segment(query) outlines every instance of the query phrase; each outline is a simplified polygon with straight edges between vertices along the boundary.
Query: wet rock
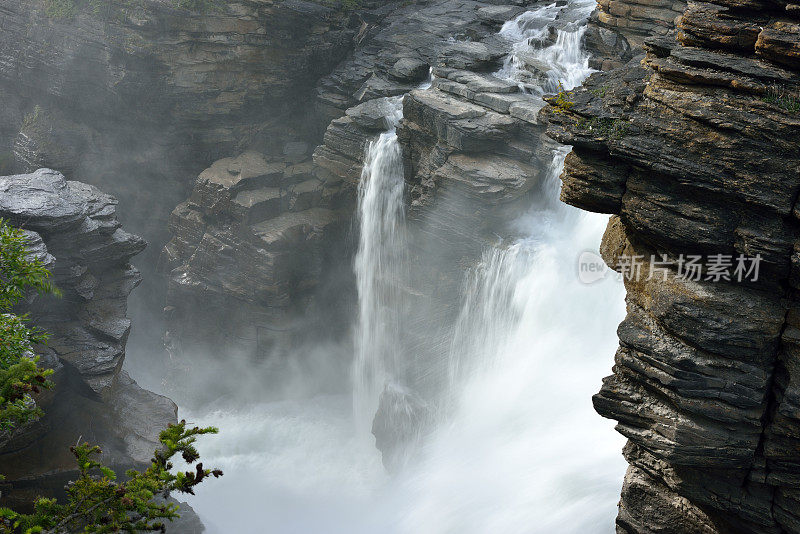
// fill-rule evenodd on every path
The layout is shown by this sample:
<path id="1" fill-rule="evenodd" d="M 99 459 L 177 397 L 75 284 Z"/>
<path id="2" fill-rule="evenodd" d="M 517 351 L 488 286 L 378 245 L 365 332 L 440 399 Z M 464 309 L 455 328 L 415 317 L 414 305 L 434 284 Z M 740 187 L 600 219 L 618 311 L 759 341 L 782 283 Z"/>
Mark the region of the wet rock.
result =
<path id="1" fill-rule="evenodd" d="M 381 452 L 384 467 L 390 472 L 395 472 L 402 468 L 415 453 L 417 448 L 433 419 L 433 412 L 423 399 L 407 389 L 397 384 L 387 382 L 379 400 L 379 406 L 372 425 L 372 433 L 375 437 L 376 446 Z"/>
<path id="2" fill-rule="evenodd" d="M 397 104 L 386 98 L 380 98 L 367 101 L 351 108 L 346 111 L 346 115 L 351 119 L 359 126 L 367 130 L 373 130 L 379 132 L 387 130 L 392 126 L 389 118 L 392 114 L 396 114 Z"/>
<path id="3" fill-rule="evenodd" d="M 590 24 L 585 33 L 585 41 L 587 48 L 593 52 L 590 61 L 590 66 L 602 70 L 610 70 L 623 66 L 640 49 L 645 39 L 666 34 L 675 27 L 676 19 L 680 17 L 686 7 L 686 0 L 599 0 L 596 11 L 591 15 Z"/>
<path id="4" fill-rule="evenodd" d="M 617 214 L 609 224 L 601 250 L 607 263 L 621 271 L 626 257 L 640 256 L 645 273 L 659 261 L 668 260 L 662 274 L 626 280 L 628 315 L 618 329 L 620 344 L 612 372 L 593 401 L 599 414 L 618 421 L 617 429 L 630 440 L 623 453 L 631 466 L 626 477 L 617 522 L 618 532 L 799 533 L 796 509 L 800 460 L 797 379 L 797 279 L 794 275 L 800 230 L 794 208 L 800 190 L 797 115 L 786 98 L 798 88 L 798 65 L 795 60 L 796 22 L 770 10 L 769 2 L 718 2 L 691 2 L 684 10 L 676 33 L 645 40 L 646 56 L 607 73 L 596 74 L 568 97 L 575 104 L 568 109 L 545 108 L 539 116 L 555 139 L 575 146 L 564 167 L 562 199 L 584 209 Z M 697 281 L 678 276 L 678 261 L 692 254 L 760 257 L 760 276 L 747 282 L 709 278 L 705 269 Z M 613 2 L 601 4 L 593 25 L 630 38 L 633 6 Z M 620 20 L 610 17 L 618 9 Z"/>
<path id="5" fill-rule="evenodd" d="M 421 82 L 428 76 L 429 70 L 429 66 L 425 61 L 414 58 L 401 58 L 389 69 L 388 74 L 393 78 L 403 82 Z"/>
<path id="6" fill-rule="evenodd" d="M 437 61 L 440 66 L 464 70 L 479 71 L 488 71 L 499 67 L 499 60 L 506 54 L 505 50 L 491 47 L 484 43 L 478 42 L 464 41 L 446 45 L 440 53 Z"/>
<path id="7" fill-rule="evenodd" d="M 4 491 L 3 505 L 28 505 L 33 497 L 59 495 L 65 482 L 76 475 L 75 462 L 68 448 L 80 438 L 102 447 L 104 462 L 119 470 L 146 464 L 156 447 L 160 430 L 176 419 L 176 406 L 168 399 L 142 389 L 121 369 L 131 322 L 126 316 L 128 295 L 141 281 L 140 273 L 128 262 L 147 245 L 140 237 L 125 233 L 116 217 L 116 199 L 87 184 L 66 180 L 62 174 L 49 169 L 40 169 L 30 174 L 0 177 L 0 217 L 25 228 L 31 254 L 42 261 L 52 272 L 55 285 L 62 291 L 64 297 L 38 296 L 28 300 L 18 311 L 30 313 L 33 323 L 51 335 L 47 347 L 38 347 L 42 365 L 55 369 L 56 388 L 35 399 L 46 412 L 43 418 L 0 441 L 0 462 L 10 490 Z"/>
<path id="8" fill-rule="evenodd" d="M 50 261 L 55 282 L 65 295 L 61 300 L 39 299 L 30 307 L 40 326 L 53 335 L 49 345 L 61 361 L 76 369 L 85 383 L 98 393 L 112 386 L 123 360 L 125 343 L 131 322 L 125 317 L 128 293 L 140 283 L 139 273 L 129 264 L 130 258 L 143 250 L 146 244 L 140 237 L 125 233 L 115 215 L 116 199 L 89 185 L 66 180 L 60 173 L 47 169 L 41 169 L 31 174 L 0 177 L 0 216 L 39 235 L 31 237 L 35 253 L 54 258 Z"/>
<path id="9" fill-rule="evenodd" d="M 325 275 L 325 266 L 336 265 L 326 244 L 338 242 L 347 224 L 346 215 L 333 207 L 338 204 L 339 182 L 320 180 L 313 175 L 313 166 L 309 161 L 288 165 L 284 160 L 249 151 L 237 157 L 220 160 L 201 173 L 189 198 L 173 211 L 170 227 L 172 238 L 162 252 L 161 268 L 170 274 L 165 317 L 167 325 L 166 339 L 172 370 L 181 373 L 190 368 L 191 358 L 210 353 L 223 353 L 263 359 L 273 356 L 274 349 L 289 350 L 302 337 L 300 324 L 293 326 L 294 316 L 302 313 L 313 321 L 312 295 Z M 172 381 L 181 382 L 176 375 Z"/>

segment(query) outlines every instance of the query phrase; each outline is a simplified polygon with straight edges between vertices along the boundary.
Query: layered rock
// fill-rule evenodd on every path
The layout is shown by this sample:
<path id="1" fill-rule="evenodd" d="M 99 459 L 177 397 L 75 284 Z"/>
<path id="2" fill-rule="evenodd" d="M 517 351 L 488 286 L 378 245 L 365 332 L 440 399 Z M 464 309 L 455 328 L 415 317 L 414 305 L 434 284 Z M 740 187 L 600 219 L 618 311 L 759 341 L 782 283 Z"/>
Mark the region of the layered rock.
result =
<path id="1" fill-rule="evenodd" d="M 51 1 L 7 0 L 0 15 L 5 31 L 0 42 L 0 53 L 4 59 L 0 71 L 0 86 L 10 102 L 3 110 L 9 129 L 21 124 L 25 138 L 26 117 L 38 103 L 44 111 L 63 113 L 62 121 L 75 121 L 76 147 L 91 154 L 111 142 L 139 142 L 166 155 L 179 147 L 187 158 L 193 157 L 192 149 L 226 154 L 261 130 L 286 130 L 286 116 L 302 110 L 302 92 L 348 52 L 358 18 L 343 10 L 308 1 L 265 1 L 236 3 L 209 1 L 194 11 L 182 8 L 180 2 L 109 2 L 97 7 L 67 0 L 59 11 Z M 305 127 L 298 122 L 276 141 L 280 151 L 287 136 Z M 40 146 L 40 157 L 47 158 L 48 150 Z M 97 132 L 114 139 L 97 139 Z M 87 142 L 98 147 L 76 145 Z M 31 162 L 21 154 L 23 164 Z M 154 137 L 144 139 L 145 131 Z M 115 120 L 124 115 L 127 121 Z M 11 102 L 23 104 L 17 108 Z"/>
<path id="2" fill-rule="evenodd" d="M 619 328 L 620 345 L 613 372 L 593 400 L 600 415 L 618 420 L 617 429 L 630 440 L 623 453 L 631 465 L 625 479 L 617 524 L 618 532 L 705 533 L 764 533 L 799 532 L 800 415 L 796 309 L 798 305 L 797 251 L 800 241 L 796 202 L 800 187 L 800 64 L 797 60 L 800 39 L 799 6 L 791 3 L 714 1 L 689 3 L 679 20 L 677 32 L 645 40 L 646 58 L 616 70 L 592 76 L 580 89 L 565 95 L 544 112 L 552 137 L 575 148 L 566 160 L 562 199 L 587 210 L 614 214 L 601 247 L 606 263 L 623 272 L 631 257 L 640 256 L 643 275 L 626 277 L 628 315 Z M 686 261 L 691 255 L 730 258 L 730 279 L 717 277 L 708 265 L 696 278 L 686 276 Z M 739 281 L 734 270 L 740 257 L 761 259 L 758 280 L 751 275 Z"/>
<path id="3" fill-rule="evenodd" d="M 3 0 L 0 4 L 0 101 L 0 168 L 7 167 L 5 175 L 50 166 L 76 179 L 97 186 L 123 200 L 118 213 L 125 226 L 156 245 L 144 252 L 140 264 L 147 276 L 131 305 L 144 326 L 163 304 L 166 282 L 153 271 L 160 248 L 170 239 L 167 229 L 170 212 L 185 199 L 197 174 L 213 161 L 254 147 L 260 151 L 293 157 L 316 145 L 327 120 L 321 125 L 312 111 L 313 85 L 349 53 L 361 23 L 359 13 L 335 3 L 299 0 L 207 1 L 116 0 L 97 2 L 78 0 Z M 391 3 L 362 1 L 357 10 L 387 9 Z M 140 347 L 159 337 L 155 334 L 137 340 Z M 157 342 L 142 352 L 157 354 Z"/>
<path id="4" fill-rule="evenodd" d="M 675 22 L 686 7 L 686 0 L 598 0 L 596 11 L 592 14 L 590 24 L 586 37 L 586 45 L 595 52 L 591 62 L 594 68 L 605 70 L 620 66 L 638 52 L 646 38 L 656 36 L 663 36 L 675 27 Z"/>
<path id="5" fill-rule="evenodd" d="M 401 96 L 416 88 L 429 77 L 430 68 L 441 65 L 466 71 L 475 70 L 486 72 L 499 69 L 509 45 L 497 37 L 497 31 L 504 22 L 525 11 L 526 6 L 535 3 L 528 0 L 516 0 L 504 6 L 478 0 L 439 0 L 425 3 L 395 6 L 389 15 L 375 23 L 367 21 L 360 34 L 360 41 L 352 56 L 343 62 L 329 75 L 321 79 L 317 87 L 317 109 L 319 115 L 332 118 L 321 145 L 314 151 L 314 161 L 320 167 L 319 174 L 337 176 L 353 189 L 359 178 L 366 144 L 389 126 L 381 119 L 392 104 L 388 99 Z"/>
<path id="6" fill-rule="evenodd" d="M 259 153 L 247 152 L 235 158 L 221 159 L 200 174 L 190 197 L 172 212 L 170 227 L 173 237 L 162 253 L 162 268 L 170 274 L 166 313 L 168 330 L 165 339 L 171 357 L 188 369 L 193 358 L 217 353 L 264 360 L 292 350 L 300 340 L 309 340 L 307 325 L 299 323 L 301 316 L 306 321 L 312 320 L 311 298 L 321 280 L 335 273 L 335 266 L 346 257 L 339 244 L 348 225 L 348 216 L 335 209 L 340 183 L 327 183 L 313 176 L 310 161 L 288 164 L 282 159 L 271 159 Z M 315 326 L 314 334 L 322 334 L 328 327 Z M 334 329 L 336 320 L 327 322 Z"/>
<path id="7" fill-rule="evenodd" d="M 521 6 L 495 6 L 479 1 L 459 2 L 444 0 L 419 4 L 386 5 L 359 11 L 363 19 L 354 53 L 317 84 L 316 119 L 330 123 L 312 162 L 284 154 L 247 153 L 218 161 L 201 174 L 189 199 L 173 211 L 170 226 L 172 237 L 161 260 L 164 271 L 171 273 L 166 312 L 168 319 L 166 342 L 170 351 L 192 358 L 218 349 L 262 360 L 290 348 L 307 335 L 308 328 L 297 321 L 301 314 L 314 325 L 314 331 L 345 329 L 350 300 L 326 297 L 336 292 L 330 288 L 352 283 L 351 259 L 352 245 L 346 240 L 367 143 L 391 126 L 390 116 L 398 114 L 398 97 L 423 82 L 436 61 L 483 71 L 498 68 L 509 44 L 492 40 L 501 23 L 524 10 Z M 523 163 L 498 159 L 490 169 L 467 157 L 455 158 L 443 173 L 472 173 L 476 179 L 475 193 L 495 196 L 498 203 L 511 201 L 496 192 L 492 173 L 499 168 L 505 173 L 503 187 L 522 196 L 535 181 L 524 178 Z M 341 312 L 335 321 L 315 319 L 315 303 L 324 298 Z M 489 133 L 464 133 L 462 137 L 477 146 Z M 484 41 L 447 41 L 451 37 L 480 39 Z"/>
<path id="8" fill-rule="evenodd" d="M 42 419 L 22 429 L 0 444 L 0 464 L 11 492 L 3 491 L 4 505 L 25 503 L 35 496 L 59 493 L 66 481 L 75 474 L 75 462 L 68 448 L 81 439 L 100 445 L 104 452 L 104 461 L 115 467 L 130 467 L 148 461 L 156 447 L 159 429 L 176 420 L 176 406 L 168 399 L 141 389 L 122 369 L 131 322 L 126 316 L 128 294 L 140 281 L 139 272 L 129 264 L 131 258 L 143 250 L 146 244 L 142 239 L 123 230 L 115 214 L 117 201 L 91 185 L 67 180 L 57 171 L 41 169 L 31 174 L 0 177 L 0 216 L 26 231 L 31 252 L 52 271 L 54 284 L 64 293 L 61 298 L 39 296 L 26 302 L 19 311 L 30 312 L 33 323 L 51 335 L 47 346 L 36 348 L 42 355 L 42 364 L 56 370 L 54 392 L 37 399 L 46 413 Z"/>

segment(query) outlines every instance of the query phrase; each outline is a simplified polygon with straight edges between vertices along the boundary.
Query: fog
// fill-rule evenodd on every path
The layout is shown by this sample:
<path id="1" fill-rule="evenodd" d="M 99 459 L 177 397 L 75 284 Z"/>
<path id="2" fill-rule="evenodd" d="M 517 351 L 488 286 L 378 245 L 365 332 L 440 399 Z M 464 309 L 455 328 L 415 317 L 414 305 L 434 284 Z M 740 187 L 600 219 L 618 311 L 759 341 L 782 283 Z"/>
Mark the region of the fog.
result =
<path id="1" fill-rule="evenodd" d="M 237 352 L 191 354 L 192 372 L 183 388 L 171 387 L 153 361 L 152 345 L 141 341 L 149 329 L 144 310 L 132 308 L 138 331 L 131 339 L 127 366 L 145 386 L 168 393 L 180 405 L 180 416 L 196 424 L 219 426 L 220 435 L 202 438 L 199 446 L 206 466 L 222 467 L 226 475 L 188 499 L 212 533 L 372 533 L 611 532 L 625 463 L 619 452 L 624 441 L 592 410 L 591 397 L 611 365 L 616 343 L 615 328 L 624 315 L 624 290 L 618 281 L 608 278 L 587 286 L 577 279 L 577 258 L 585 251 L 596 251 L 608 217 L 584 213 L 559 202 L 560 175 L 567 149 L 541 139 L 538 184 L 522 200 L 504 208 L 489 234 L 453 233 L 453 227 L 472 224 L 473 200 L 454 191 L 442 191 L 436 207 L 409 217 L 400 146 L 393 127 L 365 146 L 365 162 L 351 234 L 352 272 L 356 294 L 350 329 L 335 339 L 300 344 L 278 359 L 255 360 Z M 584 25 L 594 3 L 585 1 L 537 8 L 507 23 L 500 32 L 510 52 L 497 76 L 517 83 L 531 98 L 579 84 L 591 71 L 580 45 Z M 552 66 L 545 81 L 527 79 L 522 61 L 527 54 Z M 386 100 L 386 116 L 395 127 L 401 118 L 401 97 Z M 555 39 L 547 40 L 554 23 Z"/>

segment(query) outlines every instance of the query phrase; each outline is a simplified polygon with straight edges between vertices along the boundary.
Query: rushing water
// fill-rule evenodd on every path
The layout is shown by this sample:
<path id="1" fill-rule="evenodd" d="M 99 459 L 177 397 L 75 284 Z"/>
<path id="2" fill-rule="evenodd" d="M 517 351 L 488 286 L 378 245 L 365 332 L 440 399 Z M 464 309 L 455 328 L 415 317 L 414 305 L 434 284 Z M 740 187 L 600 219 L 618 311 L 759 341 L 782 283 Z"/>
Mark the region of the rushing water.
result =
<path id="1" fill-rule="evenodd" d="M 390 378 L 388 372 L 396 367 L 403 356 L 402 347 L 403 317 L 403 287 L 407 282 L 407 266 L 403 195 L 404 187 L 402 155 L 395 131 L 393 127 L 369 144 L 366 151 L 363 170 L 358 190 L 359 245 L 354 266 L 356 274 L 359 306 L 355 337 L 354 388 L 354 413 L 362 434 L 368 434 L 384 381 Z M 398 111 L 400 98 L 396 103 L 390 100 L 390 119 L 393 125 L 399 120 L 402 111 Z"/>
<path id="2" fill-rule="evenodd" d="M 588 65 L 588 57 L 581 48 L 581 41 L 586 30 L 585 21 L 595 5 L 594 1 L 581 0 L 567 5 L 573 16 L 562 23 L 562 27 L 556 28 L 553 25 L 566 6 L 551 4 L 527 12 L 504 24 L 499 34 L 511 43 L 511 50 L 505 61 L 503 68 L 497 73 L 498 77 L 516 82 L 524 91 L 539 95 L 556 92 L 560 90 L 569 90 L 579 85 L 590 71 Z M 552 29 L 556 32 L 555 42 L 549 44 Z"/>
<path id="3" fill-rule="evenodd" d="M 622 440 L 592 409 L 590 398 L 609 369 L 616 344 L 615 329 L 624 314 L 623 288 L 611 278 L 587 286 L 577 279 L 577 259 L 582 252 L 597 249 L 607 218 L 582 212 L 559 202 L 560 174 L 567 148 L 555 150 L 543 184 L 527 215 L 512 223 L 517 237 L 486 248 L 478 263 L 466 272 L 448 346 L 441 355 L 448 373 L 440 391 L 444 406 L 417 454 L 396 475 L 387 475 L 367 431 L 381 391 L 399 367 L 410 310 L 405 298 L 410 270 L 427 266 L 409 265 L 409 235 L 403 209 L 403 174 L 400 148 L 393 127 L 367 146 L 358 200 L 359 245 L 354 267 L 357 281 L 359 314 L 354 330 L 353 396 L 317 397 L 253 405 L 245 410 L 222 409 L 202 414 L 182 414 L 200 422 L 220 426 L 222 434 L 201 443 L 207 465 L 220 465 L 227 473 L 191 499 L 212 533 L 432 534 L 611 533 L 624 465 L 620 452 Z M 516 81 L 535 99 L 540 93 L 577 86 L 589 73 L 587 58 L 579 47 L 584 21 L 594 2 L 581 1 L 564 6 L 549 5 L 527 13 L 506 24 L 500 34 L 509 40 L 511 54 L 498 76 Z M 400 99 L 386 99 L 388 119 L 394 125 L 400 118 Z M 558 23 L 566 8 L 572 21 Z"/>

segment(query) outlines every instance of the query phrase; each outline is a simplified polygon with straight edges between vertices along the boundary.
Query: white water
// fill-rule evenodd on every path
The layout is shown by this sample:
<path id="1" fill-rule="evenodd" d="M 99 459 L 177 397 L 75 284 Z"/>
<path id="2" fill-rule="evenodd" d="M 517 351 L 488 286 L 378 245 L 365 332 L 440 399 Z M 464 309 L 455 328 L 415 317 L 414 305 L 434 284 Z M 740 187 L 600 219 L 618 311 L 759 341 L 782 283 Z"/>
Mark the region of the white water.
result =
<path id="1" fill-rule="evenodd" d="M 592 287 L 581 284 L 576 277 L 576 258 L 580 251 L 596 248 L 608 218 L 582 212 L 551 200 L 550 209 L 537 210 L 519 223 L 527 235 L 506 248 L 490 248 L 470 278 L 451 353 L 452 392 L 455 413 L 437 435 L 418 470 L 413 492 L 419 504 L 407 518 L 408 532 L 596 533 L 613 531 L 613 516 L 625 465 L 619 453 L 623 441 L 612 432 L 612 425 L 595 415 L 590 401 L 616 347 L 615 327 L 624 315 L 623 290 L 611 280 Z M 548 178 L 557 181 L 565 152 L 558 153 Z"/>
<path id="2" fill-rule="evenodd" d="M 353 371 L 354 413 L 361 434 L 368 435 L 384 382 L 391 378 L 390 372 L 398 367 L 403 354 L 402 347 L 403 317 L 403 288 L 407 282 L 407 267 L 403 195 L 404 187 L 402 155 L 395 131 L 393 127 L 367 146 L 358 192 L 359 245 L 354 264 L 359 299 L 358 320 L 355 331 L 355 358 Z M 388 99 L 391 124 L 396 125 L 402 116 L 401 98 Z"/>
<path id="3" fill-rule="evenodd" d="M 585 21 L 595 6 L 594 0 L 580 0 L 561 7 L 551 4 L 527 12 L 504 24 L 500 32 L 501 36 L 512 43 L 511 50 L 497 76 L 504 79 L 518 83 L 522 90 L 538 95 L 572 89 L 577 86 L 592 72 L 588 65 L 589 56 L 581 49 L 581 41 L 585 32 Z M 571 10 L 573 22 L 566 22 L 563 28 L 556 29 L 556 42 L 545 46 L 551 26 L 556 19 L 566 8 Z"/>
<path id="4" fill-rule="evenodd" d="M 611 532 L 625 463 L 620 454 L 623 440 L 592 410 L 591 397 L 610 368 L 617 343 L 615 329 L 624 314 L 623 289 L 611 278 L 590 286 L 579 283 L 576 260 L 582 251 L 597 249 L 607 218 L 582 212 L 558 202 L 559 176 L 566 150 L 556 150 L 542 191 L 528 215 L 514 223 L 518 239 L 486 249 L 482 260 L 465 277 L 461 306 L 448 354 L 447 407 L 419 454 L 400 472 L 390 478 L 381 467 L 379 454 L 364 435 L 385 380 L 392 380 L 397 358 L 407 357 L 402 350 L 404 319 L 408 313 L 401 289 L 408 281 L 408 264 L 403 206 L 402 162 L 394 131 L 380 135 L 368 148 L 359 194 L 360 241 L 355 265 L 360 311 L 355 334 L 354 397 L 332 396 L 261 404 L 245 410 L 221 410 L 191 418 L 201 423 L 220 426 L 222 434 L 200 443 L 206 464 L 223 467 L 226 475 L 202 488 L 192 501 L 212 533 L 346 534 L 528 534 L 541 533 L 590 534 Z M 531 21 L 545 17 L 551 24 L 560 10 L 553 5 L 520 17 L 503 28 L 507 37 L 519 34 L 511 58 L 499 75 L 513 79 L 535 94 L 553 80 L 569 90 L 591 72 L 579 47 L 581 29 L 566 27 L 551 46 L 542 47 Z M 520 58 L 524 53 L 548 63 L 547 83 L 537 86 L 522 78 Z"/>

